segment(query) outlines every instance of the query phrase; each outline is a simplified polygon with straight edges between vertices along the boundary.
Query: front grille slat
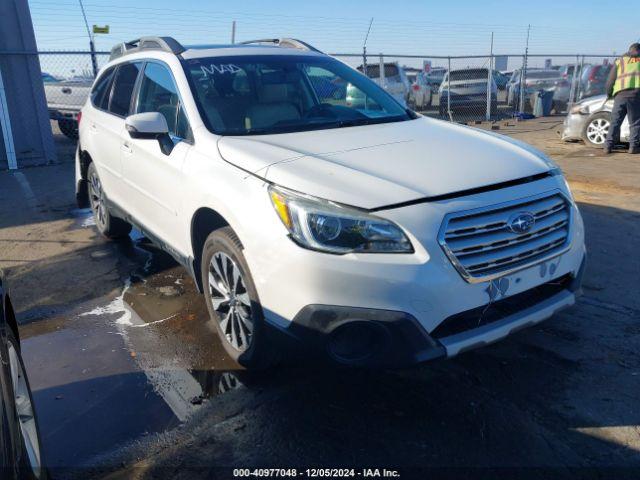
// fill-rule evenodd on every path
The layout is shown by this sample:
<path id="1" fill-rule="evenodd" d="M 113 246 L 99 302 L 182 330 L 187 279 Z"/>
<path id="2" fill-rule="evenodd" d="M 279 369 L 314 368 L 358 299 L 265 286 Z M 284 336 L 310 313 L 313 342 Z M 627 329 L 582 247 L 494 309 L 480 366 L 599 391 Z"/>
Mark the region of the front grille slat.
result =
<path id="1" fill-rule="evenodd" d="M 568 223 L 569 217 L 566 212 L 560 211 L 548 216 L 543 217 L 542 221 L 536 222 L 534 227 L 528 234 L 522 235 L 515 234 L 505 228 L 492 232 L 471 237 L 464 237 L 447 241 L 449 246 L 458 257 L 482 251 L 488 251 L 523 242 L 532 239 L 563 227 Z"/>
<path id="2" fill-rule="evenodd" d="M 486 213 L 479 213 L 457 218 L 452 218 L 449 222 L 447 233 L 447 239 L 460 234 L 471 234 L 482 231 L 493 226 L 495 227 L 501 224 L 505 226 L 510 217 L 515 214 L 522 211 L 527 211 L 533 214 L 536 218 L 543 217 L 545 214 L 563 209 L 564 203 L 563 198 L 550 198 L 540 202 L 528 202 Z"/>
<path id="3" fill-rule="evenodd" d="M 456 213 L 448 215 L 441 230 L 440 241 L 445 251 L 461 274 L 469 281 L 482 281 L 515 268 L 523 268 L 563 249 L 568 241 L 571 222 L 571 210 L 569 202 L 562 194 L 555 192 L 480 210 Z M 509 223 L 518 213 L 530 213 L 536 220 L 529 232 L 515 233 L 509 228 Z"/>

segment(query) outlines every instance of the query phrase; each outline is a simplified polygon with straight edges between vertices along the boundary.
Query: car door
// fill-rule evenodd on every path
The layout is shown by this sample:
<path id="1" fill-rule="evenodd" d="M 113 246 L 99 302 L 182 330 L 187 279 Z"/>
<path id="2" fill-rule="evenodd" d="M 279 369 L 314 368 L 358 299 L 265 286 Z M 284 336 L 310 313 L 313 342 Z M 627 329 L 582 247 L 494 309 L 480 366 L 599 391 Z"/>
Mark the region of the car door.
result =
<path id="1" fill-rule="evenodd" d="M 161 151 L 159 141 L 151 139 L 134 139 L 127 135 L 122 144 L 122 162 L 124 179 L 131 202 L 130 212 L 148 235 L 154 236 L 170 250 L 179 244 L 179 237 L 181 233 L 177 227 L 177 217 L 180 210 L 183 193 L 182 171 L 186 155 L 192 144 L 192 135 L 172 73 L 167 65 L 158 61 L 150 61 L 145 64 L 135 102 L 134 113 L 159 112 L 165 117 L 174 146 L 170 154 L 165 154 Z"/>
<path id="2" fill-rule="evenodd" d="M 94 109 L 88 121 L 89 134 L 94 142 L 94 160 L 107 198 L 122 208 L 128 210 L 129 204 L 127 200 L 125 184 L 123 184 L 121 158 L 121 145 L 126 134 L 124 121 L 130 110 L 132 97 L 138 74 L 142 68 L 142 62 L 132 62 L 119 65 L 114 72 L 114 77 L 107 98 L 102 104 L 105 108 Z"/>

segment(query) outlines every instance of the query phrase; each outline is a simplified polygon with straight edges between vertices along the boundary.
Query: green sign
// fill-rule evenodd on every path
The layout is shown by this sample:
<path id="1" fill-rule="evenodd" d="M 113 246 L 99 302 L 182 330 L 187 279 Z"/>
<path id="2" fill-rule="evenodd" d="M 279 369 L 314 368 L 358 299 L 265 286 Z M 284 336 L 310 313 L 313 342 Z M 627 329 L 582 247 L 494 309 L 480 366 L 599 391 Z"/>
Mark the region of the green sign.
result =
<path id="1" fill-rule="evenodd" d="M 101 26 L 95 25 L 94 23 L 93 28 L 93 33 L 96 34 L 109 34 L 109 25 Z"/>

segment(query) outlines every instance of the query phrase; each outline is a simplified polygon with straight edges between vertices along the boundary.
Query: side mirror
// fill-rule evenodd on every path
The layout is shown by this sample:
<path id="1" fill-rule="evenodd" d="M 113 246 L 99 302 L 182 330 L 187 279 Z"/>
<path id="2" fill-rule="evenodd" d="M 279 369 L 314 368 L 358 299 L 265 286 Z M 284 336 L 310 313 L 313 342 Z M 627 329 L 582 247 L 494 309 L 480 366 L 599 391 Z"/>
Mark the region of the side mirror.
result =
<path id="1" fill-rule="evenodd" d="M 145 112 L 128 116 L 125 120 L 125 127 L 131 138 L 136 139 L 143 139 L 158 140 L 161 151 L 166 155 L 170 154 L 174 145 L 169 135 L 167 122 L 164 116 L 158 112 Z"/>

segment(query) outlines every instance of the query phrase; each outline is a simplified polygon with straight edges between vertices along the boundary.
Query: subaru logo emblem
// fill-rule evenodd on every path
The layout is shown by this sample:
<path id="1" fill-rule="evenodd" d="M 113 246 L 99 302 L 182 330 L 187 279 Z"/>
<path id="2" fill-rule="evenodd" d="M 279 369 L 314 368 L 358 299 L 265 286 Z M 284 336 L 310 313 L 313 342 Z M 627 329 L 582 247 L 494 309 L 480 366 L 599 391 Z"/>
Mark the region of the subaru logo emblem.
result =
<path id="1" fill-rule="evenodd" d="M 533 214 L 528 212 L 519 212 L 511 217 L 508 222 L 508 227 L 513 233 L 520 234 L 525 234 L 531 230 L 535 223 L 535 218 Z"/>

